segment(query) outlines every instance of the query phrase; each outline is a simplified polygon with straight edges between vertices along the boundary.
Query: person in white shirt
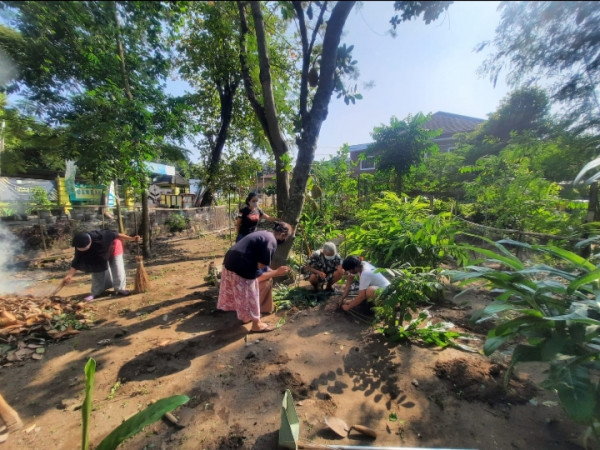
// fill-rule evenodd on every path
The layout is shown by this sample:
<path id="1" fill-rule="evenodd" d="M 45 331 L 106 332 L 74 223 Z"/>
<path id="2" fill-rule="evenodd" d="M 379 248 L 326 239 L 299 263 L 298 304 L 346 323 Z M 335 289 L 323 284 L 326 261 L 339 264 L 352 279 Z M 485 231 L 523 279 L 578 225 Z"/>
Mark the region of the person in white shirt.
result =
<path id="1" fill-rule="evenodd" d="M 379 290 L 386 287 L 391 283 L 380 273 L 375 273 L 376 268 L 370 263 L 361 261 L 361 259 L 355 256 L 350 256 L 345 258 L 342 264 L 343 270 L 350 274 L 347 278 L 346 284 L 341 299 L 341 306 L 344 311 L 353 309 L 363 314 L 371 314 L 371 308 L 365 300 L 375 298 Z M 358 295 L 346 304 L 345 300 L 349 294 L 355 277 L 351 275 L 359 275 L 359 288 Z"/>

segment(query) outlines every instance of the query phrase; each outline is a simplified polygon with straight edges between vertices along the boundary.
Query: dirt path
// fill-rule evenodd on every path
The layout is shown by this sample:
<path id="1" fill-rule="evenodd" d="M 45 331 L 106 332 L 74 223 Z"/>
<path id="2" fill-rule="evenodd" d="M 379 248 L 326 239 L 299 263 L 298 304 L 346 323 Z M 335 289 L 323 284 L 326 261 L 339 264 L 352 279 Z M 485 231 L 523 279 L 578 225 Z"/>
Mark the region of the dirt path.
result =
<path id="1" fill-rule="evenodd" d="M 477 353 L 388 344 L 367 325 L 346 314 L 330 310 L 325 303 L 302 311 L 282 311 L 264 319 L 269 323 L 284 323 L 276 332 L 247 335 L 248 325 L 242 327 L 233 314 L 216 311 L 217 289 L 204 281 L 211 260 L 219 265 L 230 241 L 213 236 L 164 244 L 156 249 L 160 256 L 146 264 L 153 288 L 147 293 L 121 298 L 105 297 L 88 308 L 96 321 L 94 327 L 66 340 L 48 346 L 42 360 L 36 361 L 30 359 L 0 368 L 0 391 L 26 422 L 23 430 L 12 433 L 0 449 L 78 449 L 81 441 L 81 411 L 77 409 L 83 398 L 83 369 L 89 357 L 98 361 L 90 442 L 97 444 L 116 426 L 154 400 L 183 393 L 192 399 L 174 412 L 181 427 L 165 422 L 156 423 L 122 445 L 124 449 L 276 449 L 284 389 L 292 391 L 300 421 L 300 435 L 303 440 L 327 444 L 495 449 L 578 449 L 581 428 L 565 419 L 554 395 L 531 387 L 543 378 L 537 365 L 520 366 L 519 379 L 512 383 L 507 396 L 500 388 L 505 361 L 495 359 L 496 365 Z M 432 308 L 433 317 L 452 321 L 465 332 L 472 309 L 490 300 L 484 296 L 461 299 L 461 304 Z M 327 415 L 339 416 L 349 424 L 363 424 L 376 430 L 379 436 L 374 441 L 353 432 L 349 438 L 337 438 L 323 423 Z M 59 294 L 76 300 L 87 293 L 89 277 L 79 274 L 76 280 Z M 64 261 L 49 268 L 56 284 L 66 270 Z M 128 255 L 128 281 L 133 284 L 135 269 L 133 255 Z M 110 345 L 97 344 L 110 338 Z"/>

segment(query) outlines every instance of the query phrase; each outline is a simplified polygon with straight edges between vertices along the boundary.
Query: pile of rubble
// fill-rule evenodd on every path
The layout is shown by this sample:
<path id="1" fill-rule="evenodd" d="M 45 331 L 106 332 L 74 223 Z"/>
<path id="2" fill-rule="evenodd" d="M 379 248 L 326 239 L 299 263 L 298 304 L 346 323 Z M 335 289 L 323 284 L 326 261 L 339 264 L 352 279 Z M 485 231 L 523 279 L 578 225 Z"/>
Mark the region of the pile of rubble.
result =
<path id="1" fill-rule="evenodd" d="M 83 302 L 75 303 L 66 298 L 56 297 L 11 296 L 0 296 L 0 366 L 7 365 L 27 359 L 42 359 L 47 343 L 65 338 L 79 333 L 79 330 L 87 328 L 92 324 L 89 313 L 85 311 L 87 305 Z"/>

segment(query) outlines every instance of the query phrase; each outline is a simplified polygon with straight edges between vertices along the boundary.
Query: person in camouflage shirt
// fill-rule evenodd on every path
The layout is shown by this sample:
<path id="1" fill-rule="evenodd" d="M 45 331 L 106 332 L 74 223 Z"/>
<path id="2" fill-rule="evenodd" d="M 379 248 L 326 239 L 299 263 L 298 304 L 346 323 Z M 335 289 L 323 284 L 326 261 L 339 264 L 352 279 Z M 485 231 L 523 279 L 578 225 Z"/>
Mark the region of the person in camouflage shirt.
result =
<path id="1" fill-rule="evenodd" d="M 325 242 L 321 250 L 315 251 L 308 261 L 306 267 L 310 274 L 308 280 L 314 286 L 315 291 L 319 291 L 324 283 L 326 283 L 326 290 L 331 292 L 335 290 L 333 285 L 342 278 L 344 272 L 342 268 L 342 258 L 337 252 L 335 244 L 331 242 Z"/>

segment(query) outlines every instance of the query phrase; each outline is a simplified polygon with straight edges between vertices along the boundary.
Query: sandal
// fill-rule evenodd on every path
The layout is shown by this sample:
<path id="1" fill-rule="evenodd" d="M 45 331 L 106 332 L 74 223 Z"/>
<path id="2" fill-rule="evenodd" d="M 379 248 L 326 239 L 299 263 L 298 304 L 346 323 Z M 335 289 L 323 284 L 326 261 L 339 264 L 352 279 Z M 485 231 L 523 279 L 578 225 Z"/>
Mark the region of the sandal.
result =
<path id="1" fill-rule="evenodd" d="M 130 292 L 127 290 L 120 290 L 122 291 L 118 291 L 116 294 L 120 296 L 126 296 L 130 295 Z"/>
<path id="2" fill-rule="evenodd" d="M 90 296 L 86 296 L 83 300 L 86 302 L 93 302 L 94 300 L 94 296 L 92 295 L 88 295 Z"/>

